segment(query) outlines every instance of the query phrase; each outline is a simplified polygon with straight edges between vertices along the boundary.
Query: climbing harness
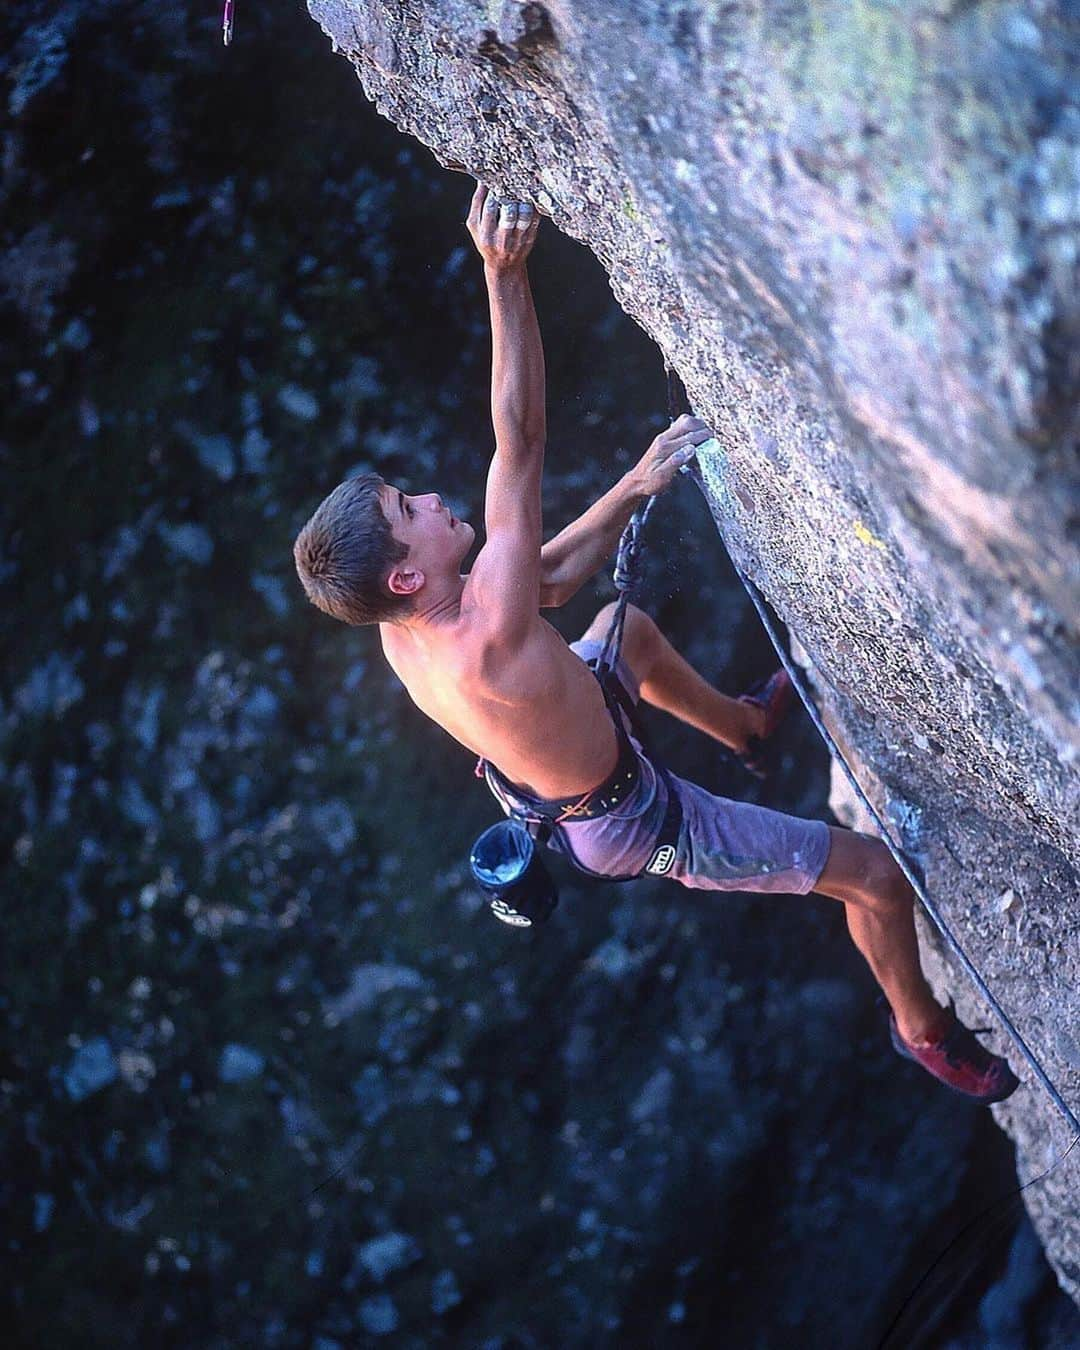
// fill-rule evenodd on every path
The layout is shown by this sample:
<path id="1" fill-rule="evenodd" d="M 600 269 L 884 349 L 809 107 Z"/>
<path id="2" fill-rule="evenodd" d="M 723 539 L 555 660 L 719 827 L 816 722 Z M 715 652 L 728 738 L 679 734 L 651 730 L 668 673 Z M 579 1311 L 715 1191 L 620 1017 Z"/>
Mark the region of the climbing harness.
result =
<path id="1" fill-rule="evenodd" d="M 884 820 L 863 790 L 821 717 L 799 670 L 784 648 L 759 588 L 742 570 L 728 549 L 728 555 L 736 574 L 745 589 L 772 644 L 807 712 L 833 758 L 838 762 L 855 793 L 876 824 L 882 839 L 923 905 L 924 909 L 963 968 L 993 1011 L 1051 1101 L 1076 1136 L 1069 1145 L 1070 1150 L 1080 1136 L 1080 1120 L 1064 1100 L 974 964 L 966 954 L 928 893 L 922 880 L 892 838 Z M 677 375 L 665 361 L 668 384 L 669 415 L 673 421 L 681 410 L 688 410 L 688 400 Z M 679 471 L 692 477 L 709 503 L 702 471 L 694 460 Z"/>

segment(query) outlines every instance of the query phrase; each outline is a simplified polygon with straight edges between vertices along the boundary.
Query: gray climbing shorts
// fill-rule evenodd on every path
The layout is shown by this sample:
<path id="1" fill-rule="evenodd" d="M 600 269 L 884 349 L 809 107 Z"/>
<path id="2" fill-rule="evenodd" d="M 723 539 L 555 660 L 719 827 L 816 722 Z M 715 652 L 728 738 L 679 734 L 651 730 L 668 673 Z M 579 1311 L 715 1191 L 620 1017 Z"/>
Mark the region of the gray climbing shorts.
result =
<path id="1" fill-rule="evenodd" d="M 615 810 L 593 820 L 568 820 L 554 833 L 549 845 L 589 872 L 602 876 L 627 877 L 644 871 L 668 877 L 689 888 L 805 894 L 814 888 L 827 862 L 832 837 L 825 822 L 800 819 L 773 810 L 712 795 L 694 783 L 669 775 L 682 807 L 682 822 L 676 846 L 661 851 L 655 847 L 667 808 L 667 786 L 620 714 L 640 763 L 640 777 L 636 789 Z M 530 800 L 495 786 L 489 778 L 489 786 L 507 814 L 515 807 L 528 811 Z M 587 663 L 601 656 L 602 642 L 585 638 L 569 645 Z M 620 659 L 615 672 L 634 703 L 640 692 L 630 668 Z"/>

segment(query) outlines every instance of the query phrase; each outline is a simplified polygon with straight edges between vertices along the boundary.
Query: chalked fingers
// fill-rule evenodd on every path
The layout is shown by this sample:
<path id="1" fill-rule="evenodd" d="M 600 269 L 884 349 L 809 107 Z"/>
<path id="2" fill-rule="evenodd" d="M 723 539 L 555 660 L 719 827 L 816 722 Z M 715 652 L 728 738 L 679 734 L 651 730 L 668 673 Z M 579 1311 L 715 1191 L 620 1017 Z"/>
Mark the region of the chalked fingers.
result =
<path id="1" fill-rule="evenodd" d="M 470 204 L 467 228 L 486 264 L 500 268 L 512 268 L 522 265 L 530 252 L 535 238 L 540 216 L 531 202 L 508 199 L 501 200 L 485 185 L 478 182 Z"/>
<path id="2" fill-rule="evenodd" d="M 479 224 L 484 203 L 488 193 L 487 185 L 477 181 L 470 203 L 466 224 L 471 234 Z"/>

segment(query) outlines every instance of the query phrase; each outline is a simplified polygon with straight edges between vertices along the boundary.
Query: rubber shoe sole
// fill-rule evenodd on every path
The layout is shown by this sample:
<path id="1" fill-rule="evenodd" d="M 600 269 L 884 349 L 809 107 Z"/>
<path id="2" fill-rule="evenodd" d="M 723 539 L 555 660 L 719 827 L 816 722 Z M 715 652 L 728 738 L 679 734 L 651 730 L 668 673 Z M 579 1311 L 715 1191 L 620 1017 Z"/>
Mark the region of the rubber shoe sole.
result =
<path id="1" fill-rule="evenodd" d="M 890 1037 L 894 1050 L 903 1057 L 917 1064 L 952 1091 L 980 1104 L 989 1105 L 1006 1099 L 1017 1089 L 1020 1081 L 1003 1058 L 992 1054 L 979 1044 L 973 1033 L 963 1026 L 953 1013 L 953 1024 L 943 1038 L 924 1047 L 911 1046 L 900 1036 L 893 1013 L 889 1013 Z"/>

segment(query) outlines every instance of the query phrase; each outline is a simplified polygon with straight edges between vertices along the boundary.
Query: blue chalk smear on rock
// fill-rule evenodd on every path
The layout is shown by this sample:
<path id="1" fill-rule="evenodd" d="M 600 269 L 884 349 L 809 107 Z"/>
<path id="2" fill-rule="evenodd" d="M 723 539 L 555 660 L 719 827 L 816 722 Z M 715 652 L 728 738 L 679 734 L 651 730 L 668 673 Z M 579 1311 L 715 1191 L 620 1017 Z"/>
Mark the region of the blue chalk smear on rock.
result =
<path id="1" fill-rule="evenodd" d="M 692 447 L 693 453 L 689 458 L 691 459 L 703 453 L 721 452 L 723 448 L 716 437 L 711 437 L 699 445 Z M 691 473 L 690 463 L 688 462 L 681 465 L 679 471 L 682 475 Z"/>

